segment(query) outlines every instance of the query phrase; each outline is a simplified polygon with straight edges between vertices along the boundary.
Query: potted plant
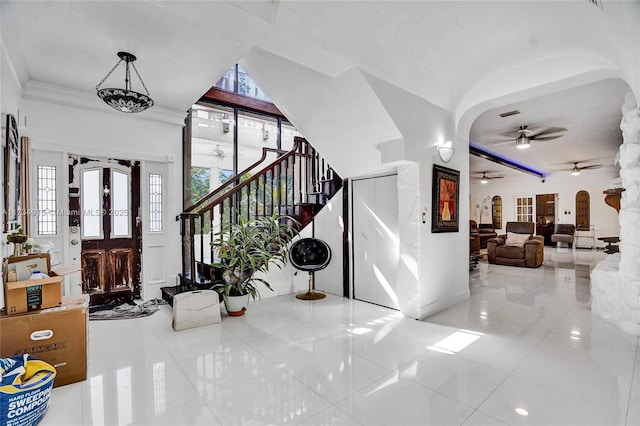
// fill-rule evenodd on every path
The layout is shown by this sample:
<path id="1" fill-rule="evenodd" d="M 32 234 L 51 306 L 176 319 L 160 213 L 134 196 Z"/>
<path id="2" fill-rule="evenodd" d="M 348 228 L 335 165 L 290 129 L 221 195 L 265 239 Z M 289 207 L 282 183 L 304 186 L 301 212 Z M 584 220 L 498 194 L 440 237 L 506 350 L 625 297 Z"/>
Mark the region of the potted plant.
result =
<path id="1" fill-rule="evenodd" d="M 23 253 L 23 244 L 27 242 L 28 236 L 24 234 L 22 229 L 20 226 L 15 233 L 12 233 L 7 236 L 7 241 L 14 244 L 14 250 L 13 257 L 21 256 Z"/>
<path id="2" fill-rule="evenodd" d="M 260 294 L 258 288 L 258 282 L 273 291 L 270 285 L 265 279 L 256 277 L 256 273 L 263 273 L 268 271 L 270 266 L 274 265 L 280 268 L 286 264 L 288 256 L 289 244 L 297 233 L 296 228 L 290 224 L 298 222 L 288 216 L 279 216 L 275 215 L 247 219 L 240 217 L 238 223 L 230 226 L 228 231 L 222 231 L 216 234 L 216 239 L 210 244 L 217 252 L 220 262 L 211 264 L 213 267 L 222 269 L 222 281 L 215 283 L 212 288 L 223 295 L 225 306 L 230 316 L 244 315 L 250 297 L 255 300 Z"/>

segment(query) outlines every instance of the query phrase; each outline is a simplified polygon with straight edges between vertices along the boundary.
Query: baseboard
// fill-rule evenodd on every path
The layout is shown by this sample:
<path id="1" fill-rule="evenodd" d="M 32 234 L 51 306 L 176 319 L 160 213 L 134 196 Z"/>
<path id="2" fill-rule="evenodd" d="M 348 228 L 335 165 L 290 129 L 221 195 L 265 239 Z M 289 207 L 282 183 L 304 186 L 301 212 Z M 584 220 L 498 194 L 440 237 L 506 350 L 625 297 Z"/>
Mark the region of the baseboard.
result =
<path id="1" fill-rule="evenodd" d="M 468 289 L 460 293 L 447 299 L 438 301 L 428 305 L 422 306 L 420 309 L 420 320 L 423 320 L 428 317 L 444 310 L 450 307 L 469 299 L 470 297 L 470 290 Z"/>

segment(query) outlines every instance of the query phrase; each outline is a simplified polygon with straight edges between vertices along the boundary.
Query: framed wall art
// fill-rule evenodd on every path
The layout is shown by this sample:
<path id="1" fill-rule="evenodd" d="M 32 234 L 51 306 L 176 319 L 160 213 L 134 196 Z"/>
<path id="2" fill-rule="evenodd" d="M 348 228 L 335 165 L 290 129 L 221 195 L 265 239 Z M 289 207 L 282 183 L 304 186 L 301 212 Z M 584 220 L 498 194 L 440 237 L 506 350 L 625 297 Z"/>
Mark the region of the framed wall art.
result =
<path id="1" fill-rule="evenodd" d="M 432 233 L 451 232 L 459 232 L 459 202 L 460 180 L 460 172 L 455 170 L 440 166 L 434 164 L 433 173 L 432 202 Z"/>

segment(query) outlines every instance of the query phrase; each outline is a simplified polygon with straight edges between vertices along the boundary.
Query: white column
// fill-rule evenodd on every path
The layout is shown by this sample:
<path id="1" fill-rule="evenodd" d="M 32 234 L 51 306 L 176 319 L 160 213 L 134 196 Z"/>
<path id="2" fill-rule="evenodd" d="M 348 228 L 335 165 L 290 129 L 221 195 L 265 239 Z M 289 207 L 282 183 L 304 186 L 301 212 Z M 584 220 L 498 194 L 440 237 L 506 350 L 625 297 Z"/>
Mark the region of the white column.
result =
<path id="1" fill-rule="evenodd" d="M 397 294 L 401 311 L 405 316 L 418 319 L 420 315 L 420 278 L 419 274 L 420 244 L 421 226 L 421 215 L 419 185 L 419 164 L 411 164 L 398 166 L 398 202 L 399 260 L 397 274 Z"/>
<path id="2" fill-rule="evenodd" d="M 623 143 L 620 148 L 619 153 L 621 170 L 620 175 L 623 188 L 619 217 L 620 229 L 620 253 L 610 256 L 595 267 L 592 273 L 592 313 L 615 324 L 624 331 L 636 335 L 640 335 L 640 113 L 633 94 L 629 92 L 622 107 L 623 116 L 620 127 L 623 135 Z"/>

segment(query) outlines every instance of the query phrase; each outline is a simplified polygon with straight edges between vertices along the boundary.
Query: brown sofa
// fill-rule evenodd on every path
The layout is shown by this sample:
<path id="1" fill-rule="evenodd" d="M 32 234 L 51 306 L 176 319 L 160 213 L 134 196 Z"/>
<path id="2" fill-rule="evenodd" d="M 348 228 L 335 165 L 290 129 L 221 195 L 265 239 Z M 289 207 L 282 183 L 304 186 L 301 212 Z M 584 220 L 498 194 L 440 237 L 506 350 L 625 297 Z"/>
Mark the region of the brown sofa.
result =
<path id="1" fill-rule="evenodd" d="M 496 264 L 534 268 L 539 267 L 544 261 L 544 237 L 533 235 L 535 230 L 535 224 L 531 222 L 507 222 L 506 227 L 506 232 L 529 236 L 522 246 L 512 245 L 506 245 L 507 234 L 499 236 L 488 241 L 487 245 L 488 253 L 488 262 L 491 264 Z"/>

